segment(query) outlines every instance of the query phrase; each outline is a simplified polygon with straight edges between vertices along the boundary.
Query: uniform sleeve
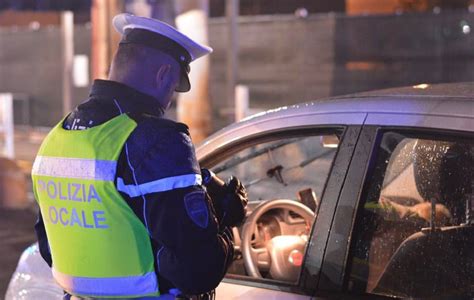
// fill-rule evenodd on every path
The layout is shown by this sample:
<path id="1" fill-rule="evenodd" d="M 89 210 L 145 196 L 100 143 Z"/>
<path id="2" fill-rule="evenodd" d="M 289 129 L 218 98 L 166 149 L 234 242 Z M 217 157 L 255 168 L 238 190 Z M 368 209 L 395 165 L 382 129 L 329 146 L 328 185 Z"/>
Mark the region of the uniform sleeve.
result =
<path id="1" fill-rule="evenodd" d="M 193 145 L 185 127 L 170 121 L 155 121 L 153 125 L 143 121 L 130 137 L 124 150 L 126 165 L 121 177 L 117 177 L 117 188 L 127 200 L 132 208 L 147 228 L 154 248 L 156 261 L 155 266 L 159 274 L 160 291 L 167 292 L 167 287 L 175 287 L 186 293 L 195 294 L 207 292 L 215 288 L 222 279 L 233 257 L 233 246 L 231 237 L 224 228 L 219 228 L 214 212 L 205 189 L 201 185 L 200 169 L 195 156 Z"/>
<path id="2" fill-rule="evenodd" d="M 39 248 L 40 253 L 43 258 L 50 267 L 52 266 L 52 259 L 47 238 L 46 231 L 44 226 L 44 222 L 40 210 L 38 210 L 38 216 L 37 221 L 35 225 L 35 232 L 37 237 Z"/>

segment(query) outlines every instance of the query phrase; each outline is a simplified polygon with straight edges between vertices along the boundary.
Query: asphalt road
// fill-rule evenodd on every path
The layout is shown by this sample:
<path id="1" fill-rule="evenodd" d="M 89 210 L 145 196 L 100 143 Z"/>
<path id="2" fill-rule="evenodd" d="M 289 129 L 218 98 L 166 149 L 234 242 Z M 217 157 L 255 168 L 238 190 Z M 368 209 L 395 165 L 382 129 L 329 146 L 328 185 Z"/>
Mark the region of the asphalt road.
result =
<path id="1" fill-rule="evenodd" d="M 19 258 L 23 250 L 28 246 L 35 241 L 34 226 L 36 215 L 31 209 L 19 210 L 9 210 L 0 208 L 0 299 L 3 299 L 11 276 L 16 267 Z"/>

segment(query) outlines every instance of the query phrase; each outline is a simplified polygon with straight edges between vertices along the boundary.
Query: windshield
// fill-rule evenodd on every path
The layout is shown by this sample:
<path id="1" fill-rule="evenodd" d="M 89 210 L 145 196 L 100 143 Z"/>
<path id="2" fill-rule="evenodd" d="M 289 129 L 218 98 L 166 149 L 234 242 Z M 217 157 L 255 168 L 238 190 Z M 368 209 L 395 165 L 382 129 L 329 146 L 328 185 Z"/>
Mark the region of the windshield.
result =
<path id="1" fill-rule="evenodd" d="M 290 138 L 261 144 L 246 149 L 213 167 L 213 171 L 221 178 L 226 178 L 233 175 L 238 177 L 247 188 L 250 201 L 257 201 L 273 199 L 293 199 L 297 197 L 299 191 L 311 188 L 318 198 L 320 198 L 327 178 L 324 174 L 328 174 L 338 145 L 331 144 L 331 148 L 324 144 L 322 136 Z M 330 137 L 334 140 L 338 140 L 337 135 L 331 135 L 324 138 Z"/>

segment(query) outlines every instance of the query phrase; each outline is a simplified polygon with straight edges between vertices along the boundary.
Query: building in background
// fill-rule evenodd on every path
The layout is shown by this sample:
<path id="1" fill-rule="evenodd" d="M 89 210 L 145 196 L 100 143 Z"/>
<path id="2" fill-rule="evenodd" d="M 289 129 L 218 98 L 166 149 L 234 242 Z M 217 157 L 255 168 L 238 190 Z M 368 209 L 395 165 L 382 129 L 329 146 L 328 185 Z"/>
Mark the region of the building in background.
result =
<path id="1" fill-rule="evenodd" d="M 235 83 L 249 86 L 250 108 L 256 111 L 334 95 L 428 82 L 474 81 L 474 60 L 473 45 L 474 6 L 471 0 L 305 0 L 240 0 L 238 27 L 238 75 Z M 62 115 L 60 90 L 62 78 L 60 24 L 59 12 L 66 8 L 75 12 L 74 53 L 81 56 L 77 64 L 91 61 L 91 0 L 62 1 L 58 0 L 0 0 L 0 90 L 28 96 L 30 100 L 31 125 L 50 126 Z M 209 94 L 212 105 L 213 131 L 229 123 L 226 101 L 227 35 L 227 23 L 224 16 L 226 0 L 209 0 L 209 42 L 215 51 L 210 57 L 211 62 Z M 114 0 L 121 10 L 162 18 L 175 12 L 173 0 Z M 75 105 L 87 97 L 88 88 L 83 86 L 73 87 Z M 92 67 L 81 69 L 87 71 L 91 80 Z"/>

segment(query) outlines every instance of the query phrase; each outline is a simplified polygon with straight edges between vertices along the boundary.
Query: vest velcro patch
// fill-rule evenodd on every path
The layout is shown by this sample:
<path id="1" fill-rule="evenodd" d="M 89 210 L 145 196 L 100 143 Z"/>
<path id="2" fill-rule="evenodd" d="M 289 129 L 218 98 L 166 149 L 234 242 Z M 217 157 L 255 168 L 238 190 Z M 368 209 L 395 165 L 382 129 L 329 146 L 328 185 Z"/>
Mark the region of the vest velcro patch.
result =
<path id="1" fill-rule="evenodd" d="M 206 202 L 205 191 L 195 191 L 188 194 L 184 197 L 184 202 L 187 214 L 192 221 L 198 226 L 202 228 L 207 228 L 208 224 L 209 216 L 208 207 Z"/>

